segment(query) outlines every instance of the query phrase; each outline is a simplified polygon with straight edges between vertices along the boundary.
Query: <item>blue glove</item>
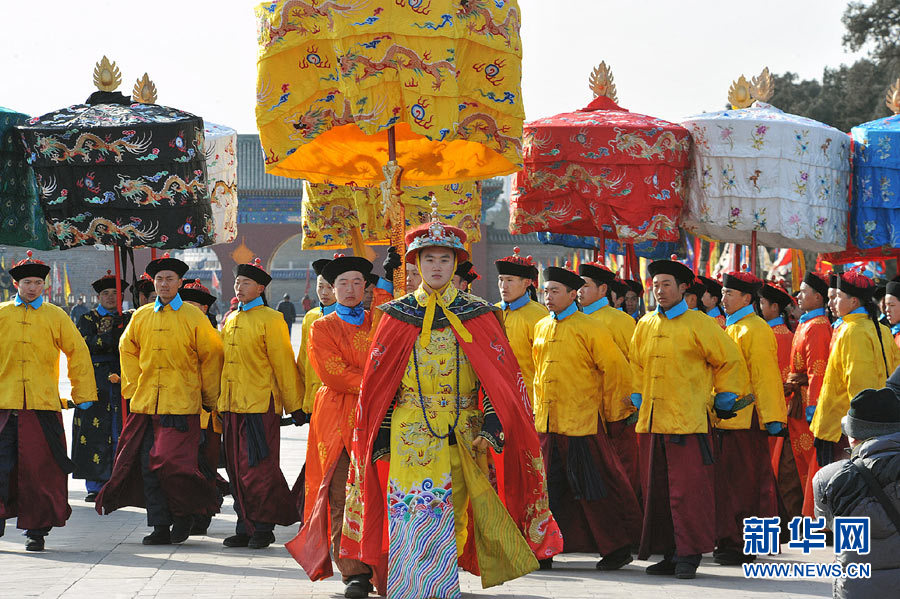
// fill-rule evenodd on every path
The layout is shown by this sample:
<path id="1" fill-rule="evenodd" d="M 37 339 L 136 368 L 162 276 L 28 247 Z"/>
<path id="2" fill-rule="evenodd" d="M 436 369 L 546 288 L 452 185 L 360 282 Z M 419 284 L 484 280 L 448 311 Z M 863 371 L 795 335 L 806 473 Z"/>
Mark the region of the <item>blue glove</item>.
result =
<path id="1" fill-rule="evenodd" d="M 808 423 L 811 423 L 812 419 L 813 419 L 816 407 L 817 406 L 807 406 L 805 410 L 806 419 Z"/>
<path id="2" fill-rule="evenodd" d="M 782 435 L 786 431 L 784 426 L 781 422 L 772 422 L 766 423 L 765 427 L 767 432 L 770 436 L 778 436 Z"/>
<path id="3" fill-rule="evenodd" d="M 728 392 L 720 392 L 715 395 L 714 404 L 715 409 L 729 412 L 733 410 L 738 396 L 734 393 Z"/>
<path id="4" fill-rule="evenodd" d="M 642 395 L 639 393 L 632 393 L 630 397 L 631 402 L 636 408 L 640 409 L 642 402 Z"/>
<path id="5" fill-rule="evenodd" d="M 88 401 L 90 402 L 85 402 L 76 405 L 76 408 L 83 410 L 85 410 L 91 407 L 94 403 L 95 402 Z"/>

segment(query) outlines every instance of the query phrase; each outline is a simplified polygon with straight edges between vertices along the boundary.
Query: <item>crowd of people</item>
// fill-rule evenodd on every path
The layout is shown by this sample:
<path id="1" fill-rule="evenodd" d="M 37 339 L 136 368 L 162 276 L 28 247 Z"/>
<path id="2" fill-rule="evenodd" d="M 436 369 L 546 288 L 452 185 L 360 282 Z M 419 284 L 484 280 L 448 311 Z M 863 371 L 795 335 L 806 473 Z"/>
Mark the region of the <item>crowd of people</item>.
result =
<path id="1" fill-rule="evenodd" d="M 478 275 L 469 259 L 464 232 L 435 219 L 407 233 L 405 256 L 390 248 L 381 278 L 364 257 L 342 256 L 314 262 L 320 304 L 302 317 L 300 353 L 293 354 L 286 306 L 268 308 L 264 293 L 271 279 L 258 260 L 235 268 L 235 299 L 219 330 L 207 311 L 216 299 L 199 281 L 184 280 L 188 265 L 168 255 L 150 262 L 138 285 L 139 309 L 119 312 L 115 289 L 129 286 L 109 273 L 92 284 L 100 303 L 73 323 L 62 310 L 42 300 L 48 266 L 30 256 L 10 269 L 18 294 L 0 307 L 0 325 L 8 337 L 0 352 L 0 530 L 11 517 L 26 534 L 28 551 L 42 551 L 51 528 L 64 526 L 69 516 L 67 474 L 86 481 L 86 498 L 101 516 L 129 505 L 147 510 L 147 545 L 182 543 L 192 535 L 204 535 L 227 494 L 232 496 L 238 524 L 223 546 L 263 549 L 275 541 L 274 526 L 301 525 L 286 547 L 312 581 L 331 577 L 336 563 L 351 598 L 377 591 L 390 597 L 458 597 L 460 568 L 479 575 L 485 589 L 554 564 L 554 555 L 573 552 L 597 554 L 596 568 L 607 573 L 654 554 L 663 558 L 645 569 L 651 575 L 693 579 L 703 554 L 728 567 L 755 560 L 743 550 L 743 519 L 780 516 L 785 540 L 793 516 L 870 514 L 882 546 L 872 578 L 889 590 L 900 584 L 895 513 L 900 501 L 900 373 L 900 348 L 881 319 L 875 281 L 856 271 L 834 274 L 806 273 L 795 297 L 782 286 L 741 270 L 706 279 L 676 260 L 657 260 L 648 265 L 656 309 L 642 315 L 643 286 L 595 263 L 545 269 L 540 290 L 535 262 L 516 251 L 495 263 L 501 299 L 495 306 L 467 291 Z M 310 426 L 305 467 L 291 486 L 280 469 L 280 425 Z M 60 351 L 67 355 L 74 413 L 71 451 L 67 456 L 57 384 Z M 409 293 L 394 300 L 392 280 L 402 268 Z M 900 306 L 900 281 L 885 287 L 883 302 Z M 842 582 L 841 593 L 860 592 Z M 796 325 L 787 314 L 800 310 Z"/>

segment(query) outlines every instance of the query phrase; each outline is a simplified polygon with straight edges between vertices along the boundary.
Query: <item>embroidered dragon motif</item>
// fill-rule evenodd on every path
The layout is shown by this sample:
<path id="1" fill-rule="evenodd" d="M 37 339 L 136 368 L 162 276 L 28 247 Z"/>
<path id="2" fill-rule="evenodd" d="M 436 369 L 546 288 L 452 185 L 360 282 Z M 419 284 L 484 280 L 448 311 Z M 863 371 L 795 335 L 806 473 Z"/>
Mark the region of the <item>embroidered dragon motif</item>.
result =
<path id="1" fill-rule="evenodd" d="M 686 137 L 683 141 L 679 141 L 673 132 L 667 130 L 657 137 L 653 145 L 648 144 L 646 140 L 640 133 L 625 133 L 621 128 L 615 128 L 616 137 L 608 143 L 612 148 L 636 158 L 649 160 L 653 158 L 664 158 L 667 151 L 671 151 L 675 153 L 688 152 L 690 148 L 690 139 Z"/>
<path id="2" fill-rule="evenodd" d="M 69 220 L 52 221 L 49 226 L 51 235 L 62 242 L 68 247 L 73 247 L 93 243 L 105 237 L 123 238 L 135 241 L 148 242 L 156 236 L 157 230 L 156 226 L 142 228 L 134 224 L 119 225 L 107 218 L 98 217 L 93 219 L 85 230 L 78 229 L 70 221 L 83 222 L 90 215 L 86 213 Z"/>
<path id="3" fill-rule="evenodd" d="M 488 115 L 483 113 L 476 113 L 468 116 L 461 121 L 457 128 L 458 134 L 466 138 L 471 137 L 471 133 L 470 128 L 481 134 L 486 138 L 495 141 L 501 152 L 505 152 L 510 144 L 516 149 L 518 155 L 521 155 L 522 149 L 522 143 L 520 138 L 506 135 L 509 129 L 508 126 L 499 127 L 494 119 Z"/>
<path id="4" fill-rule="evenodd" d="M 457 15 L 460 19 L 468 21 L 468 30 L 473 33 L 490 37 L 499 36 L 505 40 L 508 48 L 511 44 L 512 32 L 520 30 L 521 21 L 518 11 L 515 7 L 510 8 L 504 21 L 499 24 L 495 22 L 487 3 L 483 0 L 461 0 Z M 480 19 L 481 25 L 477 24 Z"/>
<path id="5" fill-rule="evenodd" d="M 129 135 L 109 143 L 93 133 L 81 133 L 71 148 L 67 146 L 54 136 L 38 136 L 35 145 L 36 152 L 54 162 L 69 162 L 77 158 L 81 158 L 86 163 L 90 161 L 90 152 L 96 151 L 105 156 L 112 154 L 116 163 L 121 162 L 125 153 L 136 154 L 144 153 L 149 147 L 151 142 L 151 137 L 135 139 L 133 135 Z"/>
<path id="6" fill-rule="evenodd" d="M 579 183 L 585 183 L 595 188 L 593 192 L 598 194 L 605 191 L 616 191 L 621 186 L 625 179 L 624 171 L 613 176 L 613 170 L 606 168 L 602 169 L 599 174 L 594 175 L 583 166 L 577 163 L 569 163 L 565 171 L 561 174 L 542 169 L 533 171 L 530 175 L 529 180 L 530 185 L 535 188 L 540 188 L 551 191 L 557 191 L 564 190 L 571 186 L 575 186 Z"/>
<path id="7" fill-rule="evenodd" d="M 180 177 L 176 175 L 170 175 L 165 181 L 162 187 L 158 192 L 142 179 L 130 179 L 120 174 L 118 174 L 120 183 L 116 187 L 117 191 L 126 199 L 142 206 L 158 206 L 161 202 L 166 201 L 172 206 L 176 205 L 175 194 L 185 194 L 195 197 L 205 196 L 206 186 L 197 180 L 186 182 Z"/>
<path id="8" fill-rule="evenodd" d="M 334 13 L 345 15 L 359 8 L 359 2 L 351 3 L 328 0 L 319 4 L 297 0 L 289 0 L 282 5 L 278 16 L 271 19 L 264 17 L 260 33 L 260 38 L 265 40 L 263 47 L 268 48 L 274 44 L 283 40 L 289 33 L 297 32 L 303 35 L 310 33 L 318 33 L 321 29 L 315 24 L 311 30 L 303 23 L 303 19 L 318 19 L 327 18 L 329 30 L 334 28 Z M 272 22 L 281 23 L 278 27 L 273 26 Z"/>
<path id="9" fill-rule="evenodd" d="M 432 77 L 433 81 L 432 87 L 435 91 L 440 90 L 444 79 L 441 69 L 446 69 L 451 75 L 458 76 L 458 71 L 453 63 L 448 60 L 441 60 L 429 63 L 431 53 L 425 52 L 421 57 L 412 50 L 393 43 L 386 51 L 382 59 L 375 61 L 368 57 L 350 51 L 338 58 L 342 76 L 348 76 L 353 75 L 357 83 L 364 79 L 387 69 L 408 69 L 420 73 L 424 73 Z"/>
<path id="10" fill-rule="evenodd" d="M 358 123 L 375 120 L 382 109 L 380 105 L 371 111 L 354 115 L 349 100 L 345 99 L 341 114 L 337 114 L 332 108 L 316 108 L 305 113 L 292 115 L 285 119 L 285 123 L 292 127 L 295 132 L 288 137 L 294 141 L 313 139 L 326 130 L 352 123 Z"/>

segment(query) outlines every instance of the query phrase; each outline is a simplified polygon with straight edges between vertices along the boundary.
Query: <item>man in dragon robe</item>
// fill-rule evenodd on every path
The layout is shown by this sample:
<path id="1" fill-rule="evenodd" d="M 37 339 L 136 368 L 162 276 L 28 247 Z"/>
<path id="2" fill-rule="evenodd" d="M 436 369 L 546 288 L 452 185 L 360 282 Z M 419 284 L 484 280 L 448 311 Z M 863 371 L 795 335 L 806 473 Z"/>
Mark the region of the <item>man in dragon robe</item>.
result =
<path id="1" fill-rule="evenodd" d="M 89 407 L 77 410 L 73 418 L 71 455 L 75 466 L 72 478 L 85 479 L 87 494 L 84 501 L 93 502 L 103 485 L 110 477 L 116 448 L 123 425 L 125 412 L 121 396 L 118 342 L 133 312 L 118 313 L 115 277 L 108 270 L 106 275 L 91 284 L 98 296 L 99 305 L 78 319 L 77 326 L 90 351 L 96 382 L 98 401 Z M 125 291 L 129 284 L 120 278 L 121 291 Z"/>
<path id="2" fill-rule="evenodd" d="M 463 230 L 440 223 L 433 212 L 432 221 L 408 232 L 406 262 L 416 264 L 424 282 L 414 292 L 380 307 L 381 313 L 365 368 L 357 413 L 341 554 L 359 559 L 373 567 L 380 592 L 392 598 L 459 598 L 458 566 L 480 575 L 485 589 L 538 569 L 538 559 L 547 559 L 562 550 L 562 538 L 549 510 L 544 470 L 527 395 L 521 390 L 519 367 L 491 304 L 451 286 L 456 264 L 468 258 Z"/>
<path id="3" fill-rule="evenodd" d="M 345 557 L 340 553 L 346 482 L 350 465 L 350 455 L 354 419 L 361 381 L 371 337 L 372 317 L 362 306 L 368 276 L 373 268 L 371 262 L 359 257 L 337 256 L 322 267 L 322 276 L 334 290 L 337 302 L 335 311 L 314 321 L 310 329 L 307 353 L 312 366 L 321 381 L 311 412 L 305 471 L 305 498 L 303 524 L 297 536 L 285 545 L 312 580 L 317 580 L 318 565 L 327 561 L 327 576 L 331 576 L 330 555 L 334 558 L 347 586 L 346 596 L 365 596 L 370 592 L 370 567 L 359 560 Z M 380 279 L 374 292 L 379 301 L 389 299 L 388 282 Z M 399 256 L 394 252 L 395 261 L 399 263 Z"/>

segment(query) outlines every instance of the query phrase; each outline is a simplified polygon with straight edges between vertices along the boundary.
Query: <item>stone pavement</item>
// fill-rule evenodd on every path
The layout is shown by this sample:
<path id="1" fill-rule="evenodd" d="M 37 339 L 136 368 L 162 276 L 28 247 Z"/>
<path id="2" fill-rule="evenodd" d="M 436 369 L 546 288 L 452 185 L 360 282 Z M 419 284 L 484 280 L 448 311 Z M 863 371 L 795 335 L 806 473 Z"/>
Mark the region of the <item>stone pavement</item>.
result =
<path id="1" fill-rule="evenodd" d="M 207 537 L 191 537 L 184 545 L 144 547 L 140 539 L 149 532 L 143 511 L 125 509 L 103 517 L 96 515 L 92 504 L 85 503 L 83 481 L 70 480 L 69 495 L 73 513 L 66 527 L 53 530 L 47 538 L 47 550 L 42 553 L 27 553 L 14 520 L 8 521 L 6 535 L 0 539 L 0 598 L 28 597 L 105 599 L 138 597 L 212 599 L 271 597 L 342 597 L 343 586 L 338 577 L 312 584 L 282 545 L 296 533 L 296 527 L 276 527 L 276 543 L 265 550 L 225 549 L 221 540 L 232 533 L 236 519 L 230 498 L 226 498 L 223 513 L 214 518 Z M 601 573 L 594 568 L 598 556 L 575 554 L 558 557 L 554 571 L 536 572 L 496 588 L 481 590 L 479 579 L 466 573 L 460 574 L 464 597 L 575 598 L 612 597 L 686 599 L 785 597 L 830 597 L 832 588 L 828 580 L 746 580 L 738 568 L 717 566 L 708 557 L 702 562 L 697 580 L 687 581 L 647 576 L 642 569 L 651 562 L 635 562 L 618 572 Z M 286 427 L 282 429 L 282 466 L 289 484 L 294 481 L 305 459 L 307 428 Z M 815 551 L 807 556 L 795 550 L 762 561 L 832 562 L 831 550 Z M 65 397 L 69 385 L 63 376 L 60 386 Z M 64 415 L 70 436 L 71 410 Z M 295 346 L 299 344 L 299 326 L 294 328 Z"/>

